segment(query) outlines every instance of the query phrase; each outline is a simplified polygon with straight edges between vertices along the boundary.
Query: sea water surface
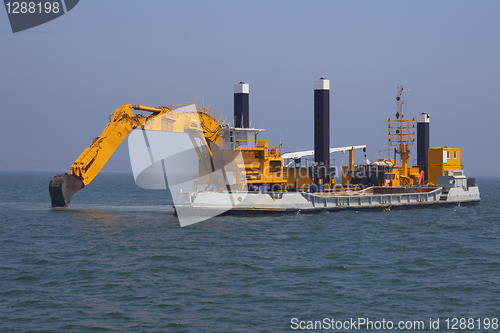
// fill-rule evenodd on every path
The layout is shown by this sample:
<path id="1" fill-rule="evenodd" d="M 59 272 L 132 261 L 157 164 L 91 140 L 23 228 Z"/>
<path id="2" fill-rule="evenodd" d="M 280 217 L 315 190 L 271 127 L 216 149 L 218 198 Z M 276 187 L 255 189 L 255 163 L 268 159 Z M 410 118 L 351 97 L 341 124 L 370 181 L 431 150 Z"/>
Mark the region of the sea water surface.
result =
<path id="1" fill-rule="evenodd" d="M 381 212 L 350 212 L 262 217 L 220 217 L 182 228 L 173 214 L 172 200 L 167 191 L 139 189 L 130 174 L 100 174 L 90 185 L 74 195 L 68 209 L 51 209 L 47 186 L 53 173 L 1 172 L 0 177 L 0 332 L 269 332 L 293 331 L 301 321 L 304 328 L 309 321 L 365 319 L 373 321 L 423 321 L 426 325 L 419 331 L 430 331 L 430 320 L 440 319 L 438 331 L 447 331 L 446 318 L 474 318 L 482 321 L 500 317 L 500 178 L 478 178 L 482 199 L 480 206 Z M 477 320 L 473 331 L 491 332 L 500 330 L 477 328 Z M 411 332 L 416 330 L 395 328 L 391 332 Z"/>

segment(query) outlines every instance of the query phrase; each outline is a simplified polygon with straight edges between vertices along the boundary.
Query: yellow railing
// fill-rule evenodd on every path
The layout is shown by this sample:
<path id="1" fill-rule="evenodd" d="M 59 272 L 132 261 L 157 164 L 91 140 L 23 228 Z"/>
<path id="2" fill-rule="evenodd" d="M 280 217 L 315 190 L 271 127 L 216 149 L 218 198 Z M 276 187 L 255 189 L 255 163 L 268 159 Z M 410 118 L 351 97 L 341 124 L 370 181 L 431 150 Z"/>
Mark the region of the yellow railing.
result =
<path id="1" fill-rule="evenodd" d="M 268 154 L 271 155 L 276 155 L 281 156 L 282 154 L 282 150 L 281 146 L 277 146 L 279 147 L 272 147 L 268 148 Z"/>
<path id="2" fill-rule="evenodd" d="M 269 155 L 277 155 L 281 156 L 282 154 L 282 148 L 281 146 L 269 147 L 265 147 L 265 143 L 264 145 L 265 140 L 236 140 L 232 143 L 232 147 L 233 149 L 242 148 L 263 148 L 267 149 L 268 156 Z"/>
<path id="3" fill-rule="evenodd" d="M 172 110 L 184 107 L 191 105 L 195 105 L 198 112 L 204 113 L 208 115 L 213 119 L 217 121 L 221 127 L 227 123 L 227 120 L 225 116 L 216 109 L 209 105 L 204 103 L 198 102 L 186 102 L 188 103 L 180 104 L 169 104 L 168 107 L 171 111 Z"/>
<path id="4" fill-rule="evenodd" d="M 233 146 L 236 148 L 244 147 L 245 148 L 253 148 L 258 146 L 258 141 L 260 140 L 236 140 L 233 142 Z"/>

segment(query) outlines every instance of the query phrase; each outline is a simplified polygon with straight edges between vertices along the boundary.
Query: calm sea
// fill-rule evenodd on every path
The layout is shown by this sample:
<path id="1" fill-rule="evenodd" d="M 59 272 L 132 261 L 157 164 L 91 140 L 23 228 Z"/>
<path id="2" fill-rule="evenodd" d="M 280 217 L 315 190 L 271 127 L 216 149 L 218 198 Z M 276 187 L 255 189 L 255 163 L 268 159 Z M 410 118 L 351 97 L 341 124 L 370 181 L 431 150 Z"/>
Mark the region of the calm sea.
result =
<path id="1" fill-rule="evenodd" d="M 0 174 L 0 332 L 11 332 L 279 332 L 318 323 L 364 319 L 374 322 L 412 323 L 420 320 L 426 325 L 419 331 L 430 331 L 430 320 L 440 319 L 437 331 L 447 331 L 447 317 L 451 328 L 453 318 L 473 318 L 474 332 L 500 331 L 494 328 L 494 318 L 500 318 L 500 178 L 478 178 L 482 199 L 480 206 L 381 212 L 352 212 L 244 218 L 219 217 L 181 229 L 173 213 L 172 200 L 166 191 L 142 190 L 135 185 L 131 174 L 100 174 L 91 185 L 74 195 L 69 209 L 51 209 L 47 186 L 53 173 L 4 173 Z M 373 331 L 412 332 L 415 328 L 380 330 Z M 354 331 L 345 326 L 337 332 Z M 486 319 L 490 320 L 490 329 L 485 328 Z"/>

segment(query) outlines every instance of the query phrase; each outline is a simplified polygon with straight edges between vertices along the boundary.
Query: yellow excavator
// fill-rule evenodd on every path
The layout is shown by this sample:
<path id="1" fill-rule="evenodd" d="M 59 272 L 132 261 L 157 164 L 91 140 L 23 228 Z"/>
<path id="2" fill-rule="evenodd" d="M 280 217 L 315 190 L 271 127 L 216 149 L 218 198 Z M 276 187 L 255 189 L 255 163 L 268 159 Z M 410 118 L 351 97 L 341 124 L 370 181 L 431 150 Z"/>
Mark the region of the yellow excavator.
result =
<path id="1" fill-rule="evenodd" d="M 73 194 L 89 184 L 98 174 L 121 143 L 133 129 L 155 130 L 185 133 L 192 131 L 200 133 L 202 131 L 208 147 L 214 147 L 209 143 L 218 143 L 221 126 L 225 125 L 226 119 L 218 111 L 203 103 L 187 103 L 183 105 L 174 105 L 155 107 L 126 104 L 122 105 L 110 115 L 108 124 L 100 136 L 96 137 L 89 147 L 85 149 L 71 167 L 70 174 L 57 175 L 49 182 L 49 190 L 52 207 L 67 207 Z M 147 117 L 140 113 L 134 115 L 133 110 L 151 112 Z M 187 108 L 194 105 L 196 108 Z M 212 157 L 209 149 L 210 158 Z"/>

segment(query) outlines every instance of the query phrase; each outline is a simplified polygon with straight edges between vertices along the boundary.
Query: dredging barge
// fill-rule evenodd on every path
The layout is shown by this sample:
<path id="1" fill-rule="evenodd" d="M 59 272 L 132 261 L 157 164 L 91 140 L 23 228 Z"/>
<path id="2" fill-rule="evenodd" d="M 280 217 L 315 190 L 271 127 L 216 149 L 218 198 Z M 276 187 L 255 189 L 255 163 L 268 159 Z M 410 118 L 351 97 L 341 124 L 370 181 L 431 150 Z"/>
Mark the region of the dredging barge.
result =
<path id="1" fill-rule="evenodd" d="M 330 148 L 330 131 L 329 80 L 323 78 L 314 81 L 314 150 L 298 152 L 282 153 L 282 146 L 270 147 L 267 140 L 258 140 L 257 136 L 261 129 L 249 128 L 249 85 L 242 82 L 234 85 L 234 125 L 230 126 L 223 115 L 206 104 L 195 103 L 157 108 L 139 105 L 123 105 L 112 114 L 106 128 L 72 165 L 70 174 L 55 176 L 49 187 L 53 207 L 64 207 L 68 205 L 72 195 L 92 181 L 118 146 L 128 136 L 130 157 L 136 183 L 141 187 L 170 189 L 181 225 L 187 225 L 220 214 L 245 214 L 357 210 L 382 210 L 479 204 L 480 194 L 474 178 L 464 176 L 460 148 L 429 148 L 429 114 L 421 113 L 415 118 L 404 118 L 403 86 L 398 86 L 396 99 L 398 107 L 394 120 L 388 119 L 389 146 L 394 146 L 394 157 L 357 165 L 353 163 L 354 151 L 361 149 L 366 152 L 366 145 Z M 331 164 L 330 155 L 337 152 L 349 152 L 349 164 L 340 168 Z M 410 148 L 414 142 L 415 130 L 417 138 L 417 165 L 409 166 Z M 134 114 L 131 110 L 150 112 L 150 115 Z M 336 177 L 342 181 L 336 184 Z"/>
<path id="2" fill-rule="evenodd" d="M 406 119 L 403 110 L 403 86 L 398 87 L 396 99 L 398 107 L 395 120 L 388 119 L 389 145 L 394 147 L 394 158 L 382 159 L 362 165 L 354 165 L 353 156 L 355 149 L 367 150 L 365 145 L 329 149 L 329 80 L 322 78 L 314 82 L 314 150 L 281 154 L 281 147 L 269 147 L 266 140 L 255 140 L 260 130 L 248 128 L 248 84 L 235 84 L 234 111 L 235 127 L 222 127 L 220 146 L 241 152 L 241 160 L 235 168 L 225 168 L 231 177 L 220 186 L 199 188 L 204 182 L 195 183 L 195 191 L 178 191 L 175 196 L 175 208 L 178 215 L 187 219 L 208 214 L 241 214 L 245 215 L 273 213 L 357 210 L 384 210 L 469 205 L 480 203 L 479 189 L 474 178 L 468 178 L 463 174 L 460 148 L 429 148 L 429 128 L 430 116 L 426 113 L 419 114 L 416 119 Z M 340 168 L 330 165 L 330 153 L 349 152 L 349 164 Z M 417 134 L 417 166 L 409 166 L 410 148 L 414 142 L 415 130 Z M 314 161 L 304 166 L 304 158 L 314 155 Z M 335 176 L 341 171 L 341 184 L 335 184 Z M 238 179 L 244 180 L 238 185 Z M 201 166 L 200 175 L 204 174 Z"/>

